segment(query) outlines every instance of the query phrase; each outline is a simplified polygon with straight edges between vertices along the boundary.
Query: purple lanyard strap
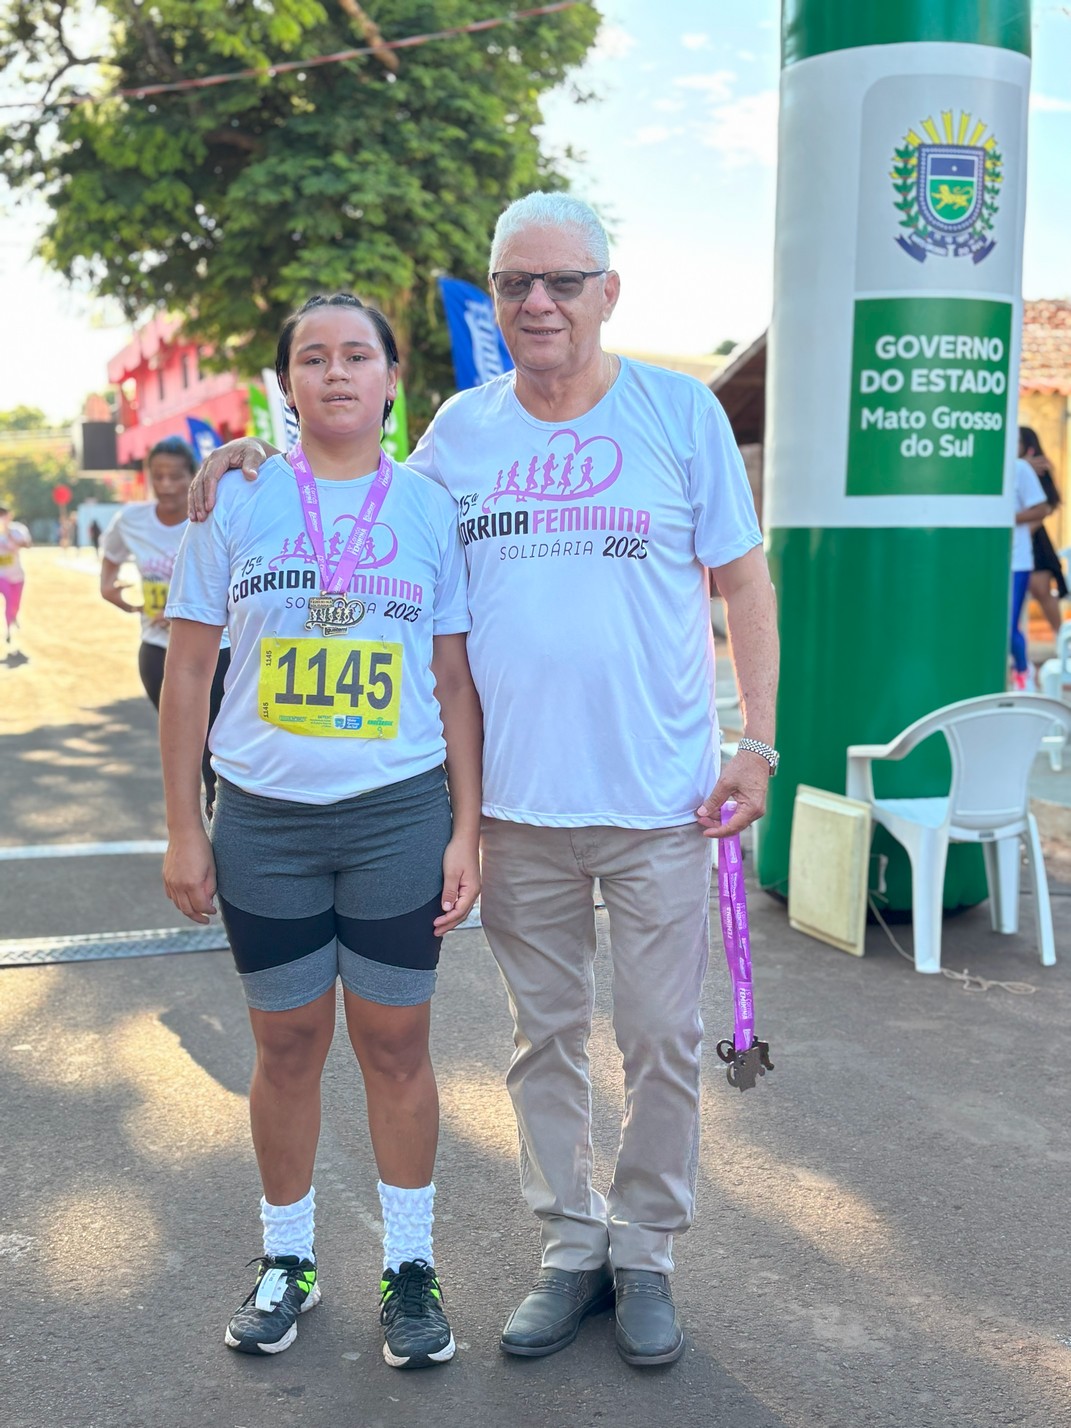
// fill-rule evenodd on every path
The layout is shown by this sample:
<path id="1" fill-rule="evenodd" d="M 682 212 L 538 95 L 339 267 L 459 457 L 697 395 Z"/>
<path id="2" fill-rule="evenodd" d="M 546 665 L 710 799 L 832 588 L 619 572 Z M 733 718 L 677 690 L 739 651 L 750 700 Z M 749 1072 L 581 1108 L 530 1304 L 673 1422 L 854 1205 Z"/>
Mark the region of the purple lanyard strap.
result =
<path id="1" fill-rule="evenodd" d="M 378 469 L 347 541 L 332 571 L 326 554 L 319 500 L 314 476 L 299 443 L 288 455 L 297 481 L 305 525 L 321 574 L 323 594 L 335 594 L 344 592 L 366 547 L 392 481 L 391 462 L 381 449 Z"/>
<path id="2" fill-rule="evenodd" d="M 734 1022 L 733 1040 L 721 1040 L 715 1049 L 719 1057 L 726 1064 L 729 1083 L 742 1091 L 755 1085 L 757 1077 L 774 1068 L 769 1056 L 769 1045 L 754 1036 L 754 1005 L 748 915 L 741 846 L 738 833 L 718 841 L 718 878 L 719 910 L 726 956 L 732 986 Z M 736 812 L 736 804 L 728 802 L 721 807 L 721 823 L 726 824 Z"/>

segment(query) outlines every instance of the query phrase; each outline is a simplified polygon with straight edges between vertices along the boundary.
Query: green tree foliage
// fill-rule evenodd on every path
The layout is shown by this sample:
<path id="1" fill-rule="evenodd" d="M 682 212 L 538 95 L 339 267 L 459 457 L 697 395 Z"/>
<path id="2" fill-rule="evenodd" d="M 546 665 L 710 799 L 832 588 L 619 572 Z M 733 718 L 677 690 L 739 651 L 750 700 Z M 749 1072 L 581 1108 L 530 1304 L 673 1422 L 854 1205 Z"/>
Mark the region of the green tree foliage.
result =
<path id="1" fill-rule="evenodd" d="M 47 429 L 50 425 L 45 413 L 40 409 L 23 405 L 0 412 L 0 431 L 18 431 Z"/>
<path id="2" fill-rule="evenodd" d="M 725 339 L 712 349 L 713 355 L 727 355 L 734 351 L 739 344 L 733 339 Z"/>
<path id="3" fill-rule="evenodd" d="M 36 454 L 0 455 L 0 504 L 7 505 L 19 520 L 28 523 L 56 518 L 59 512 L 51 494 L 57 485 L 64 484 L 71 490 L 70 510 L 75 510 L 84 500 L 115 500 L 114 494 L 106 484 L 96 479 L 77 476 L 72 462 L 46 453 Z"/>
<path id="4" fill-rule="evenodd" d="M 448 343 L 434 280 L 440 272 L 483 283 L 490 233 L 504 203 L 533 188 L 564 188 L 564 177 L 539 150 L 540 97 L 584 58 L 600 19 L 591 4 L 473 34 L 269 77 L 270 64 L 358 48 L 377 32 L 387 40 L 464 25 L 506 8 L 477 0 L 277 0 L 104 0 L 94 7 L 94 30 L 106 34 L 95 65 L 85 68 L 68 0 L 0 0 L 0 59 L 45 105 L 27 117 L 14 110 L 0 134 L 0 176 L 43 195 L 52 211 L 39 251 L 56 270 L 118 300 L 132 321 L 157 308 L 184 313 L 189 333 L 216 348 L 219 362 L 250 374 L 271 363 L 276 333 L 285 315 L 314 291 L 350 288 L 383 307 L 399 329 L 417 421 L 427 420 L 434 393 L 452 389 Z M 252 67 L 266 71 L 258 78 L 142 99 L 105 97 L 70 108 L 58 102 L 65 97 L 206 76 Z"/>

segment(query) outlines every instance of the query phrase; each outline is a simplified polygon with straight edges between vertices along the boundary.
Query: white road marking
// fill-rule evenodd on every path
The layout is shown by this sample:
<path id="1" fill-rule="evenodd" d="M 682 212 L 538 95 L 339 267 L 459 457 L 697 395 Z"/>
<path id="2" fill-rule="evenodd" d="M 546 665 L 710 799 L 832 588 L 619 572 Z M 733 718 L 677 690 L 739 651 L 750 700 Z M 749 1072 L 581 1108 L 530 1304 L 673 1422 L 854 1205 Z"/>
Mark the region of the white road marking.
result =
<path id="1" fill-rule="evenodd" d="M 0 848 L 0 861 L 7 861 L 115 855 L 163 855 L 167 849 L 167 840 L 135 840 L 120 842 L 27 845 Z"/>

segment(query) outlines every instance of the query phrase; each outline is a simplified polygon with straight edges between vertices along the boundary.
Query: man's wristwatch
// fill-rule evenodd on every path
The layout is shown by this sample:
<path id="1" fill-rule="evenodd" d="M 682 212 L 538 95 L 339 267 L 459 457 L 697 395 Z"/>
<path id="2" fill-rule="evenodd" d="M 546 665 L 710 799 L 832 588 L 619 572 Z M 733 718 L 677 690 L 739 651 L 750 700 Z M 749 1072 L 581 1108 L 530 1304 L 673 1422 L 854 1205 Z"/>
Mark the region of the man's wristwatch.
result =
<path id="1" fill-rule="evenodd" d="M 738 750 L 751 751 L 763 757 L 768 763 L 771 777 L 776 774 L 779 762 L 780 756 L 777 750 L 764 742 L 748 737 L 742 737 L 738 742 L 737 746 Z"/>

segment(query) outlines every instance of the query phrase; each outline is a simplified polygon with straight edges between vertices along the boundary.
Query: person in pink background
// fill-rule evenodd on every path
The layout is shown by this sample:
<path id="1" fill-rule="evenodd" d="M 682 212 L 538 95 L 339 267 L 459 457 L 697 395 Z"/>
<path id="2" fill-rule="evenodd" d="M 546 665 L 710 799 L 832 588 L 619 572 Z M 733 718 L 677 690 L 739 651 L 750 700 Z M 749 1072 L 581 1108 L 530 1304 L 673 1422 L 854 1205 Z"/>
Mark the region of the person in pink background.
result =
<path id="1" fill-rule="evenodd" d="M 32 539 L 26 526 L 12 519 L 10 509 L 0 505 L 0 595 L 4 602 L 6 622 L 6 640 L 10 645 L 12 637 L 12 628 L 18 624 L 18 616 L 25 584 L 25 573 L 22 567 L 20 553 L 32 545 Z"/>

